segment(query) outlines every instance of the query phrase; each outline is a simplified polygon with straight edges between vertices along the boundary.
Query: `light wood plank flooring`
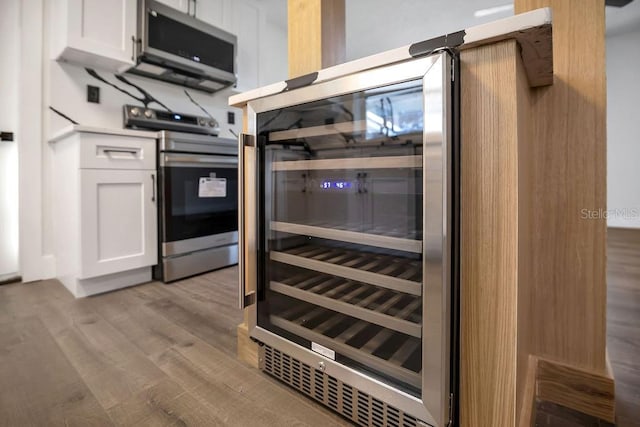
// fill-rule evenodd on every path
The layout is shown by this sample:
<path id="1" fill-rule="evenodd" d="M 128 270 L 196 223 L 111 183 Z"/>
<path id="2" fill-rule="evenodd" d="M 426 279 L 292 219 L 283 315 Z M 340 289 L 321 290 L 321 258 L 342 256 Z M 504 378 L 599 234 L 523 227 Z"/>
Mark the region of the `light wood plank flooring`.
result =
<path id="1" fill-rule="evenodd" d="M 153 283 L 76 301 L 57 281 L 0 286 L 0 426 L 53 426 L 62 425 L 97 426 L 120 425 L 230 426 L 349 425 L 345 420 L 274 380 L 236 360 L 235 329 L 243 315 L 236 307 L 237 269 L 233 267 L 168 285 Z M 640 427 L 640 231 L 610 229 L 609 235 L 608 270 L 608 346 L 610 359 L 616 378 L 618 427 Z"/>
<path id="2" fill-rule="evenodd" d="M 608 229 L 608 267 L 607 276 L 608 282 L 607 341 L 609 356 L 616 382 L 616 407 L 618 427 L 640 427 L 640 230 L 616 229 Z"/>
<path id="3" fill-rule="evenodd" d="M 236 308 L 237 290 L 237 268 L 233 267 L 169 285 L 153 283 L 83 299 L 76 300 L 56 281 L 0 286 L 0 426 L 106 426 L 110 425 L 233 426 L 292 426 L 351 425 L 345 420 L 258 371 L 236 360 L 236 327 L 242 319 L 242 312 Z"/>

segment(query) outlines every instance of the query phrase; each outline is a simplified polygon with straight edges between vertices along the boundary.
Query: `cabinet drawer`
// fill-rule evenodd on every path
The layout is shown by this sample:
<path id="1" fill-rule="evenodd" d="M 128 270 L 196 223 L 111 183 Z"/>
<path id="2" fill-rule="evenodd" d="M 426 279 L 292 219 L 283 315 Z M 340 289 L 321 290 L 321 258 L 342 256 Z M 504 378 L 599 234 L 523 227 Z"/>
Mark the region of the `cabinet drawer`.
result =
<path id="1" fill-rule="evenodd" d="M 156 170 L 156 140 L 150 138 L 84 133 L 80 142 L 80 168 L 85 169 L 143 169 Z"/>

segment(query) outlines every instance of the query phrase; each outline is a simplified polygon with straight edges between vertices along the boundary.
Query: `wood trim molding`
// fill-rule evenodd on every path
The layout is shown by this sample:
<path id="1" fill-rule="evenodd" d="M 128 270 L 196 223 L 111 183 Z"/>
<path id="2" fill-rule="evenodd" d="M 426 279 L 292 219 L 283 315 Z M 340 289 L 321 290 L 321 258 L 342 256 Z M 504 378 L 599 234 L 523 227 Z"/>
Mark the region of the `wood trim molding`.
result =
<path id="1" fill-rule="evenodd" d="M 524 384 L 519 408 L 517 416 L 517 427 L 533 427 L 535 423 L 536 384 L 536 379 L 538 359 L 534 356 L 529 355 L 526 372 L 526 376 L 524 379 Z"/>
<path id="2" fill-rule="evenodd" d="M 237 326 L 237 349 L 238 359 L 243 361 L 252 367 L 258 369 L 259 365 L 258 348 L 258 344 L 251 340 L 249 335 L 247 323 L 243 323 Z"/>
<path id="3" fill-rule="evenodd" d="M 615 391 L 613 377 L 580 369 L 560 363 L 544 359 L 539 359 L 537 364 L 536 385 L 536 395 L 538 399 L 555 403 L 612 423 L 615 423 Z"/>
<path id="4" fill-rule="evenodd" d="M 580 369 L 558 362 L 534 356 L 529 356 L 525 389 L 520 409 L 518 427 L 531 427 L 535 425 L 536 412 L 535 408 L 536 402 L 543 401 L 550 402 L 605 421 L 611 423 L 615 423 L 615 390 L 613 377 L 610 373 L 602 374 Z"/>

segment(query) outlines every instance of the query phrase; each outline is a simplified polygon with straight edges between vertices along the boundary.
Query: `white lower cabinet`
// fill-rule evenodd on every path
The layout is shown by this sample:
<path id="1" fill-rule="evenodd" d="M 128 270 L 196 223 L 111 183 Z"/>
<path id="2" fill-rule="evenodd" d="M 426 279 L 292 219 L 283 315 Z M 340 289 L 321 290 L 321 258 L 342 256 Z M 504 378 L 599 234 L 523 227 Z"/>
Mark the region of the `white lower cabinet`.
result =
<path id="1" fill-rule="evenodd" d="M 157 214 L 155 132 L 115 131 L 111 134 L 99 132 L 95 129 L 73 126 L 51 140 L 50 145 L 53 151 L 53 177 L 54 253 L 56 260 L 56 276 L 77 298 L 151 281 L 151 267 L 157 263 Z"/>
<path id="2" fill-rule="evenodd" d="M 155 185 L 156 172 L 147 170 L 90 170 L 80 169 L 80 192 L 81 278 L 89 278 L 157 264 L 157 219 Z"/>

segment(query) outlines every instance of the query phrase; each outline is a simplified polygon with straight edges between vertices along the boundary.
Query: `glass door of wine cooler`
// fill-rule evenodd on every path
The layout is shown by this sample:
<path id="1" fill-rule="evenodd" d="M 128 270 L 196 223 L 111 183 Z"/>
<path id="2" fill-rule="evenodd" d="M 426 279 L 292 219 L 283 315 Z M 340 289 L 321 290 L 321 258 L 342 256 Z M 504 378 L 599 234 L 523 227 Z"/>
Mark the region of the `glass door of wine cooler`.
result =
<path id="1" fill-rule="evenodd" d="M 249 104 L 250 142 L 242 150 L 244 186 L 243 247 L 243 281 L 255 283 L 255 302 L 251 318 L 251 336 L 348 384 L 365 387 L 366 392 L 415 417 L 434 425 L 445 425 L 449 418 L 450 377 L 451 249 L 451 58 L 446 52 L 431 56 L 364 72 L 254 101 Z"/>

